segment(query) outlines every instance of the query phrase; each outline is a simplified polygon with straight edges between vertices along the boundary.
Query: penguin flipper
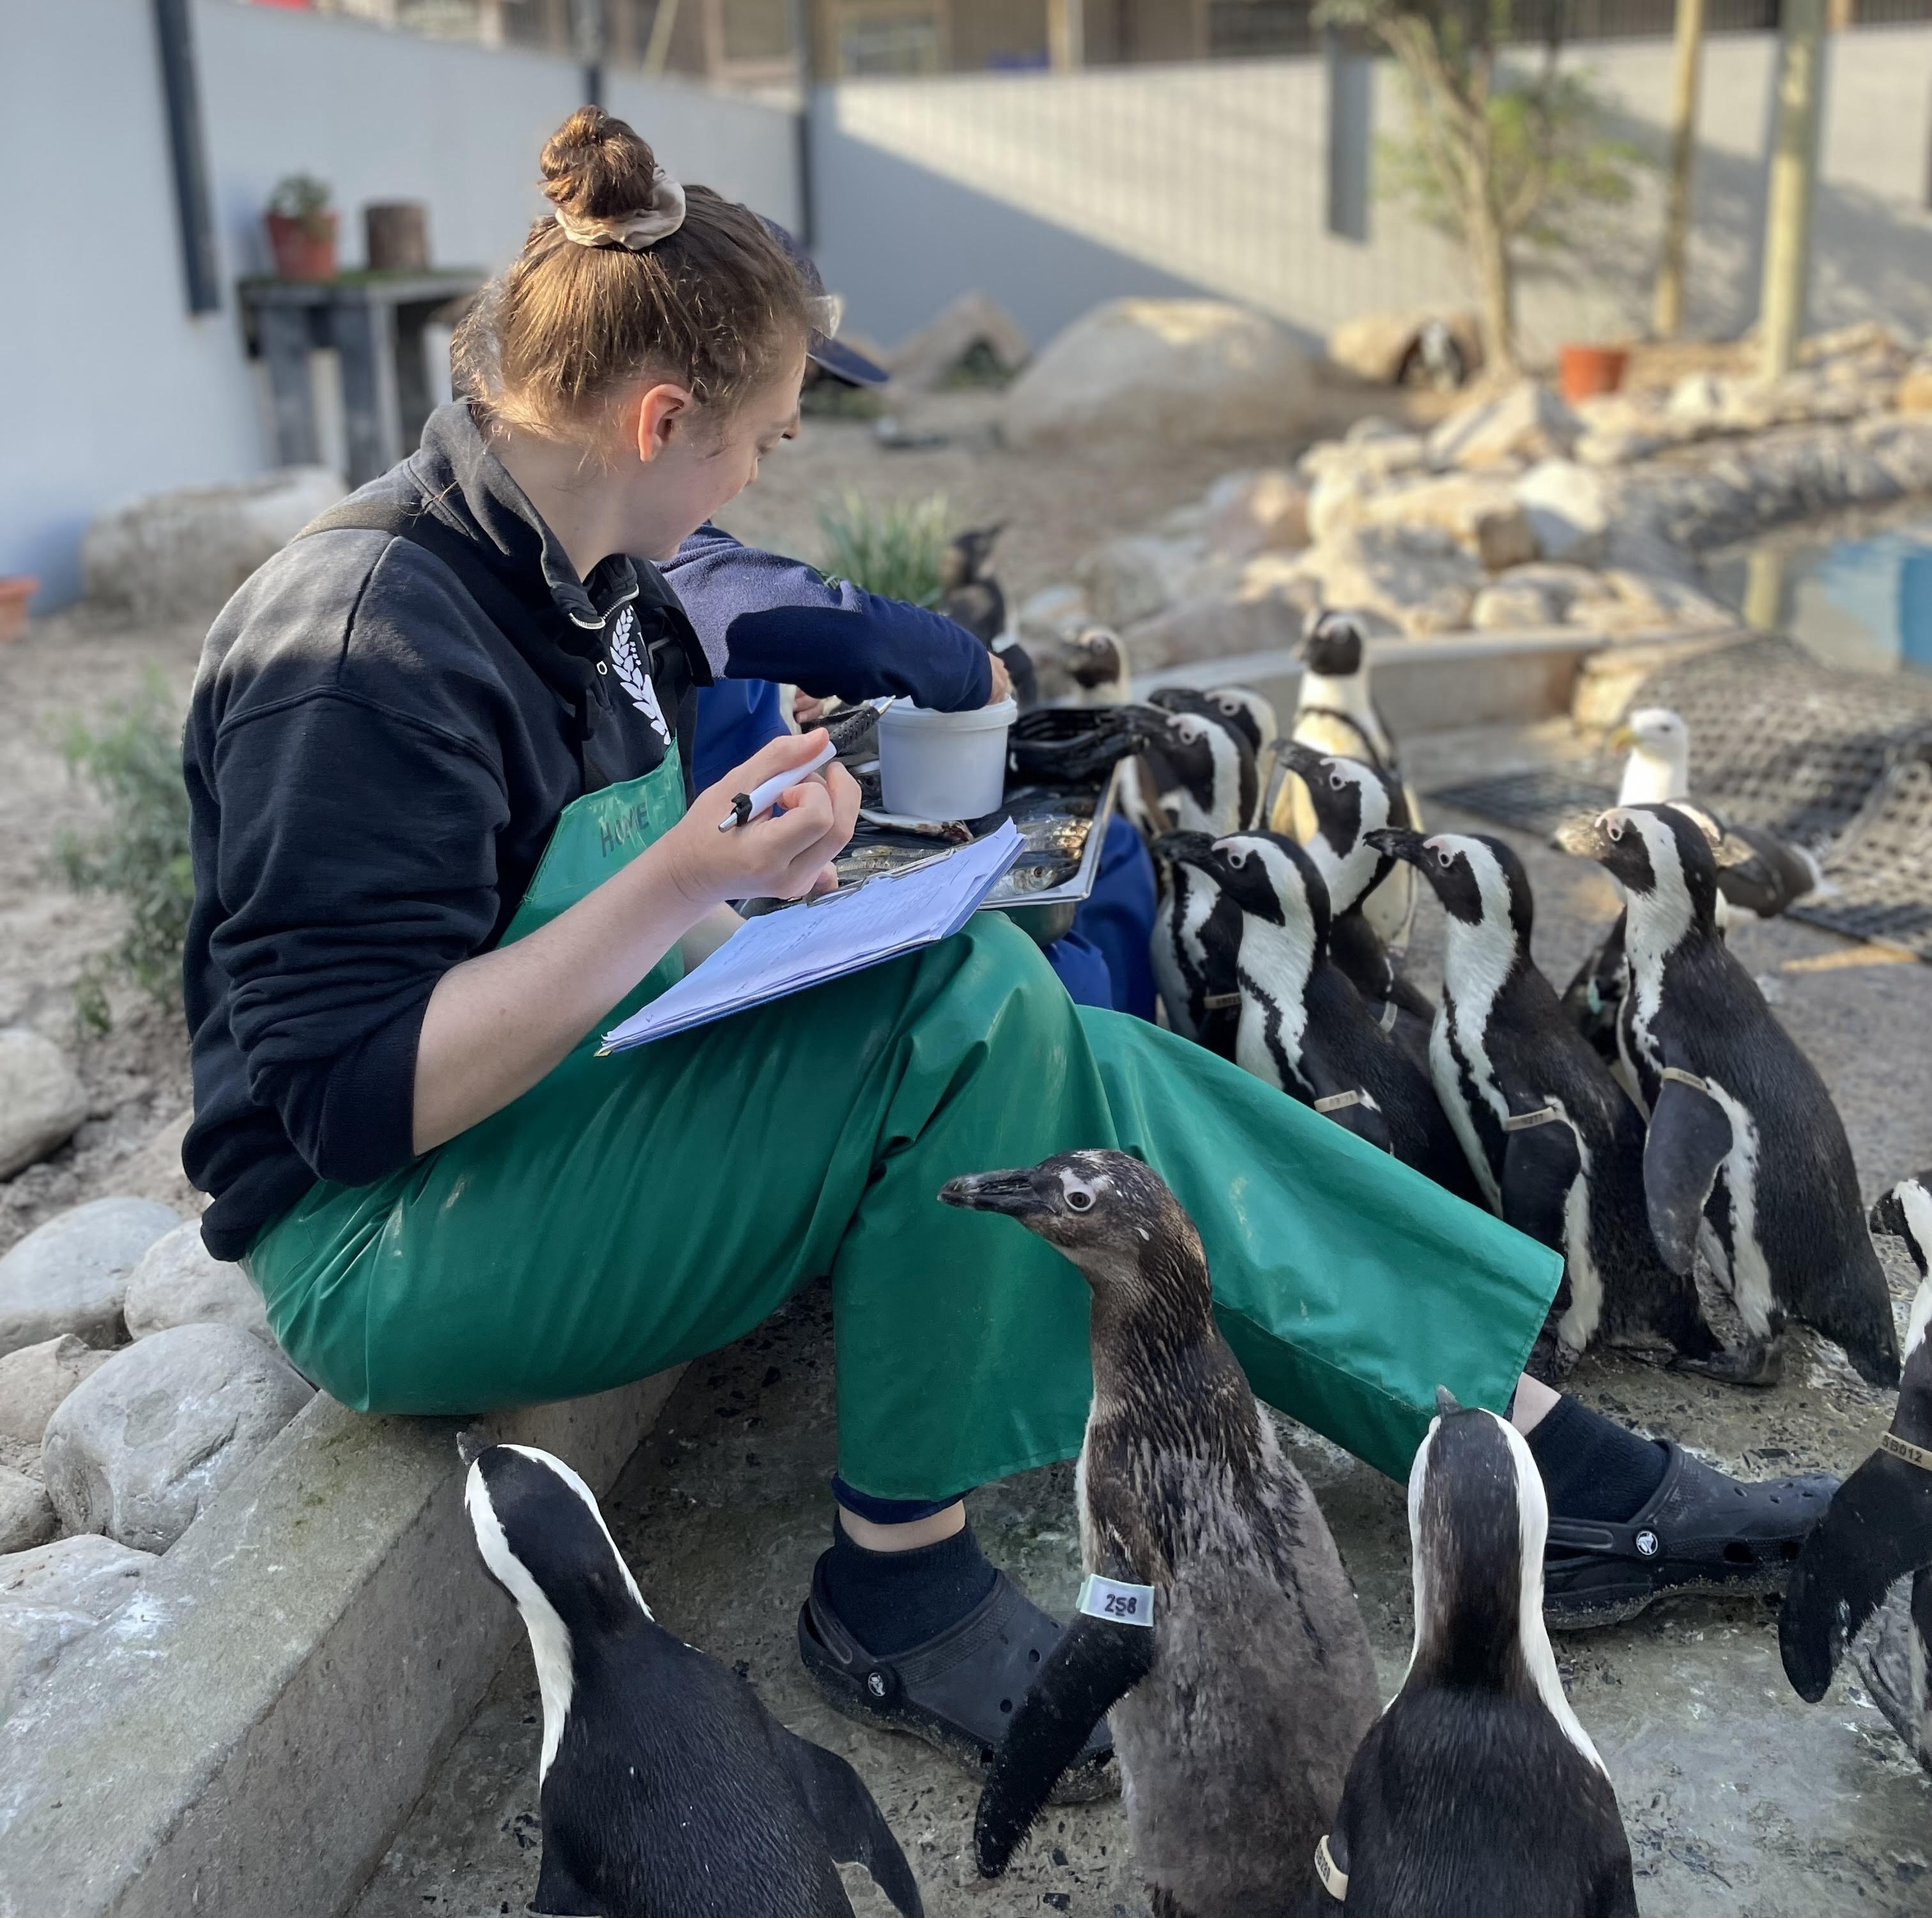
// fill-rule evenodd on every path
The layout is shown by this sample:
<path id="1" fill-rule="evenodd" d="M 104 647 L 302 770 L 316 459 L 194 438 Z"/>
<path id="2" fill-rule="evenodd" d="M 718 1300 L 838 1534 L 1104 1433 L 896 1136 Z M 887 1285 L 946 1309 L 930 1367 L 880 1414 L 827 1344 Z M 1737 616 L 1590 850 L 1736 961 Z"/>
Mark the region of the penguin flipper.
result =
<path id="1" fill-rule="evenodd" d="M 532 1908 L 538 1913 L 582 1915 L 584 1918 L 600 1918 L 610 1909 L 601 1898 L 594 1897 L 580 1888 L 548 1832 L 543 1845 L 538 1879 Z"/>
<path id="2" fill-rule="evenodd" d="M 1893 1582 L 1932 1562 L 1932 1473 L 1882 1451 L 1876 1451 L 1838 1489 L 1826 1514 L 1806 1540 L 1792 1573 L 1780 1617 L 1780 1649 L 1786 1675 L 1801 1697 L 1814 1703 L 1822 1697 L 1847 1647 L 1881 1604 Z"/>
<path id="3" fill-rule="evenodd" d="M 921 1894 L 900 1845 L 862 1779 L 846 1760 L 772 1722 L 772 1746 L 836 1862 L 862 1864 L 902 1918 L 924 1918 Z"/>
<path id="4" fill-rule="evenodd" d="M 1018 1706 L 994 1760 L 975 1815 L 974 1850 L 978 1871 L 986 1879 L 998 1877 L 1042 1811 L 1056 1781 L 1077 1756 L 1096 1724 L 1150 1670 L 1154 1655 L 1154 1631 L 1147 1626 L 1120 1625 L 1078 1613 L 1060 1636 Z"/>
<path id="5" fill-rule="evenodd" d="M 1730 1118 L 1708 1093 L 1679 1079 L 1666 1078 L 1661 1084 L 1651 1114 L 1643 1155 L 1643 1176 L 1649 1224 L 1665 1265 L 1681 1277 L 1692 1271 L 1700 1220 L 1721 1164 L 1732 1148 L 1734 1137 Z"/>

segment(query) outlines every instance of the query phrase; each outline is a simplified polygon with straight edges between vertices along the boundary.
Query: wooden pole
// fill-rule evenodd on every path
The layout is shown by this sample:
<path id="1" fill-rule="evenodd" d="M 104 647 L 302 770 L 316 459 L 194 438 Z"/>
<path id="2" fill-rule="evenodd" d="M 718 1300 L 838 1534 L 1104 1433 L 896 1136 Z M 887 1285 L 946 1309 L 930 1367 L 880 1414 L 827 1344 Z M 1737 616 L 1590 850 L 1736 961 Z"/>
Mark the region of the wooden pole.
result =
<path id="1" fill-rule="evenodd" d="M 1060 71 L 1078 70 L 1084 65 L 1084 0 L 1048 0 L 1047 15 L 1049 60 L 1052 70 Z"/>
<path id="2" fill-rule="evenodd" d="M 1659 339 L 1675 339 L 1683 325 L 1686 258 L 1690 227 L 1705 0 L 1677 0 L 1670 169 L 1666 192 L 1664 247 L 1654 293 L 1653 331 Z"/>
<path id="3" fill-rule="evenodd" d="M 1778 89 L 1778 113 L 1769 176 L 1760 310 L 1761 376 L 1771 380 L 1787 373 L 1793 365 L 1804 323 L 1808 279 L 1810 229 L 1816 164 L 1820 101 L 1824 0 L 1785 0 Z"/>
<path id="4" fill-rule="evenodd" d="M 646 72 L 656 77 L 664 74 L 679 10 L 679 0 L 658 0 L 644 63 Z"/>

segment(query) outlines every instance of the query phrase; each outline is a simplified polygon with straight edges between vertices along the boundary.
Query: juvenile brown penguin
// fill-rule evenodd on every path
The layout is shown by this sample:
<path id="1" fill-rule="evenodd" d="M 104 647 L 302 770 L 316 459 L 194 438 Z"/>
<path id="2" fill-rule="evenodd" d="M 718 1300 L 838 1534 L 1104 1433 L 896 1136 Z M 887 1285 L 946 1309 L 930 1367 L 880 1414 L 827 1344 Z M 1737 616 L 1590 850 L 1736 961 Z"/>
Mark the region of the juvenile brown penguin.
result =
<path id="1" fill-rule="evenodd" d="M 1416 1619 L 1412 1660 L 1402 1687 L 1356 1752 L 1321 1865 L 1326 1895 L 1309 1901 L 1310 1918 L 1486 1918 L 1506 1912 L 1540 1918 L 1636 1918 L 1632 1860 L 1614 1791 L 1600 1758 L 1565 1697 L 1542 1617 L 1543 1554 L 1548 1514 L 1542 1481 L 1527 1444 L 1506 1421 L 1485 1410 L 1463 1409 L 1442 1390 L 1438 1413 L 1413 1462 L 1408 1491 Z"/>
<path id="2" fill-rule="evenodd" d="M 1110 1709 L 1134 1853 L 1162 1918 L 1259 1918 L 1290 1911 L 1314 1880 L 1315 1847 L 1333 1818 L 1349 1757 L 1374 1718 L 1378 1700 L 1366 1637 L 1337 1551 L 1308 1486 L 1286 1457 L 1211 1314 L 1208 1268 L 1194 1226 L 1159 1175 L 1125 1154 L 1091 1150 L 1058 1154 L 1034 1167 L 954 1179 L 940 1195 L 947 1204 L 1006 1214 L 1064 1252 L 1090 1284 L 1094 1395 L 1077 1479 L 1085 1581 L 1078 1610 L 1016 1713 L 978 1808 L 974 1849 L 982 1874 L 999 1874 L 1097 1718 Z"/>

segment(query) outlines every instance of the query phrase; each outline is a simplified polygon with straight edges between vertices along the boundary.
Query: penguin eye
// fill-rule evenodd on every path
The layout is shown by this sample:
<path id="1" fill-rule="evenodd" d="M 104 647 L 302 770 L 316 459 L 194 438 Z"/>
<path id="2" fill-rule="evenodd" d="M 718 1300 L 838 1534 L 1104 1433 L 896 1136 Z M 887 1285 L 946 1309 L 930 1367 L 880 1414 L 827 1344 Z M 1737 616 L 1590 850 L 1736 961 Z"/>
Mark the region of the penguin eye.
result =
<path id="1" fill-rule="evenodd" d="M 1613 842 L 1620 842 L 1624 833 L 1624 827 L 1622 821 L 1610 824 L 1606 829 L 1608 837 Z"/>
<path id="2" fill-rule="evenodd" d="M 1073 1212 L 1083 1214 L 1092 1209 L 1096 1197 L 1093 1188 L 1069 1172 L 1062 1172 L 1063 1196 L 1068 1208 Z"/>
<path id="3" fill-rule="evenodd" d="M 1345 776 L 1336 772 L 1331 774 L 1330 780 L 1330 788 L 1338 791 L 1342 790 L 1348 784 Z"/>
<path id="4" fill-rule="evenodd" d="M 1248 862 L 1248 854 L 1244 851 L 1234 851 L 1228 855 L 1228 865 L 1234 870 L 1244 870 Z"/>
<path id="5" fill-rule="evenodd" d="M 1438 864 L 1445 869 L 1451 866 L 1454 862 L 1455 854 L 1446 849 L 1438 849 L 1437 854 Z"/>

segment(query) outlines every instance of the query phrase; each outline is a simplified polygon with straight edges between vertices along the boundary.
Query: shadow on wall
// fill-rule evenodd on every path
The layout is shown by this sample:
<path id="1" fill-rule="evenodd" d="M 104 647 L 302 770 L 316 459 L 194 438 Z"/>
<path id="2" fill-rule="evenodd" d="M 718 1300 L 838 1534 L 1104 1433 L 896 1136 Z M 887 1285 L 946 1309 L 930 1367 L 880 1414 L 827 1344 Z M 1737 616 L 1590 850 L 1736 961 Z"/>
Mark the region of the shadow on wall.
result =
<path id="1" fill-rule="evenodd" d="M 838 129 L 825 116 L 814 123 L 812 142 L 812 197 L 820 215 L 814 250 L 827 285 L 843 296 L 850 325 L 889 347 L 905 339 L 958 295 L 976 290 L 989 293 L 1019 321 L 1037 348 L 1095 304 L 1120 296 L 1226 298 L 1224 291 L 1174 275 L 1095 241 L 1052 220 L 1027 212 Z M 863 209 L 862 217 L 825 220 L 826 209 Z M 1290 328 L 1305 344 L 1320 344 L 1306 329 Z"/>

